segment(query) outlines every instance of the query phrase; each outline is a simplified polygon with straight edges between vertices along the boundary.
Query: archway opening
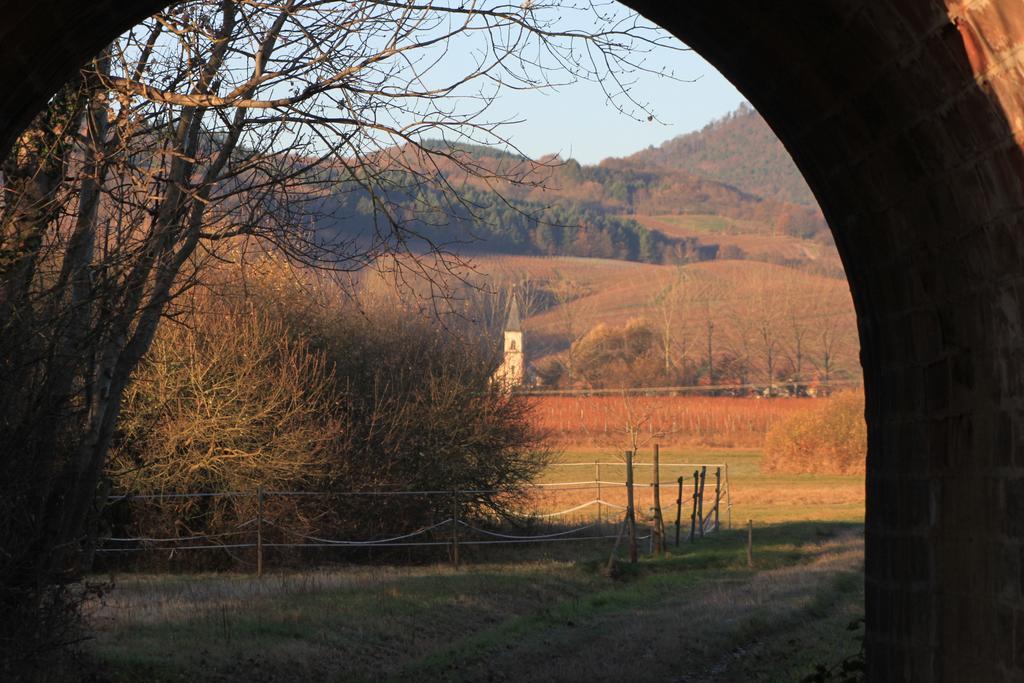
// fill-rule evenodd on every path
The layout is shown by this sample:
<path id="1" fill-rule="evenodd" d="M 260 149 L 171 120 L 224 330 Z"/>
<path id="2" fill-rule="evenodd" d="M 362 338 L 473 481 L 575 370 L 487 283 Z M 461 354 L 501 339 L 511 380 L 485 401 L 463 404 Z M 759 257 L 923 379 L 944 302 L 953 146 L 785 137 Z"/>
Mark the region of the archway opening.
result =
<path id="1" fill-rule="evenodd" d="M 678 9 L 635 4 L 703 54 L 734 81 L 779 134 L 820 199 L 847 267 L 859 316 L 871 430 L 868 493 L 868 611 L 870 664 L 874 672 L 939 678 L 963 675 L 988 678 L 1020 671 L 1013 644 L 1022 600 L 1018 584 L 1019 511 L 1015 503 L 1016 364 L 1018 267 L 1015 228 L 1018 219 L 1020 151 L 1014 135 L 1016 116 L 1013 45 L 1020 32 L 1016 12 L 995 4 L 961 7 L 936 2 L 922 7 L 853 8 L 822 2 L 813 9 L 746 8 L 740 13 L 701 6 Z M 62 3 L 18 9 L 17 20 L 9 23 L 4 83 L 12 84 L 3 111 L 20 125 L 53 91 L 70 63 L 93 53 L 130 18 L 104 7 L 71 11 Z M 64 27 L 66 55 L 42 38 L 53 27 L 47 17 L 74 17 L 83 12 L 101 14 L 87 31 Z M 27 86 L 25 74 L 39 74 Z"/>

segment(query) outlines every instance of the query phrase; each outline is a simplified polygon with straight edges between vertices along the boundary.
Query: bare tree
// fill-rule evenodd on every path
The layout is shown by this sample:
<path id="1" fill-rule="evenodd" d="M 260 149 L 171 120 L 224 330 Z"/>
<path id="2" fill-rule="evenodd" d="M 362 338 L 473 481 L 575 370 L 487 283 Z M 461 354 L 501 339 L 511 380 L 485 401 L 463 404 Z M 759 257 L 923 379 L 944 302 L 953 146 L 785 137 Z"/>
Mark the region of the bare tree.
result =
<path id="1" fill-rule="evenodd" d="M 824 385 L 826 393 L 830 391 L 830 387 L 836 368 L 838 358 L 843 348 L 846 337 L 843 324 L 842 315 L 833 310 L 826 309 L 821 311 L 817 317 L 817 330 L 815 335 L 815 352 L 814 363 L 817 367 Z"/>
<path id="2" fill-rule="evenodd" d="M 564 366 L 567 385 L 572 387 L 577 377 L 576 359 L 577 349 L 577 344 L 588 332 L 581 320 L 585 308 L 577 301 L 587 295 L 587 289 L 580 281 L 568 277 L 557 271 L 551 283 L 551 289 L 559 317 L 562 336 L 568 345 L 565 355 Z"/>
<path id="3" fill-rule="evenodd" d="M 779 284 L 771 280 L 771 271 L 751 278 L 744 302 L 746 309 L 745 313 L 750 319 L 755 329 L 761 358 L 767 384 L 767 394 L 771 397 L 775 392 L 775 384 L 777 364 L 782 350 L 782 327 L 784 311 L 780 310 L 781 303 L 778 294 Z"/>
<path id="4" fill-rule="evenodd" d="M 832 286 L 819 288 L 813 294 L 802 299 L 800 306 L 803 312 L 800 323 L 805 329 L 805 358 L 815 371 L 825 393 L 830 393 L 830 385 L 841 368 L 855 367 L 857 359 L 849 357 L 850 352 L 857 350 L 856 333 L 856 321 L 850 301 L 848 288 L 842 282 L 835 282 Z"/>
<path id="5" fill-rule="evenodd" d="M 384 0 L 195 0 L 176 4 L 125 34 L 59 95 L 20 140 L 4 164 L 0 221 L 0 368 L 3 509 L 0 573 L 4 602 L 21 611 L 54 576 L 77 573 L 85 523 L 93 514 L 95 494 L 131 375 L 154 340 L 160 318 L 179 294 L 202 284 L 204 268 L 229 246 L 245 254 L 255 240 L 299 262 L 348 272 L 387 262 L 399 279 L 406 268 L 427 274 L 433 300 L 444 298 L 444 280 L 429 275 L 450 272 L 459 259 L 431 232 L 448 212 L 474 209 L 461 200 L 458 178 L 471 176 L 494 186 L 524 174 L 497 174 L 457 150 L 459 141 L 504 142 L 499 121 L 485 120 L 486 109 L 502 89 L 554 86 L 581 79 L 599 80 L 624 111 L 647 114 L 629 95 L 630 82 L 646 68 L 636 53 L 659 45 L 663 37 L 638 19 L 584 7 L 593 22 L 578 31 L 556 3 L 397 3 Z M 369 203 L 375 219 L 362 233 L 325 235 L 324 222 L 343 215 L 358 201 Z M 402 199 L 426 187 L 438 188 L 434 202 L 412 216 L 398 210 Z"/>
<path id="6" fill-rule="evenodd" d="M 550 303 L 551 297 L 547 282 L 522 271 L 514 277 L 514 288 L 517 294 L 522 317 L 525 320 L 541 311 Z"/>
<path id="7" fill-rule="evenodd" d="M 376 293 L 355 302 L 329 283 L 295 282 L 279 273 L 282 264 L 264 258 L 247 269 L 244 292 L 232 281 L 218 282 L 216 298 L 205 292 L 175 323 L 164 324 L 126 393 L 124 417 L 107 472 L 119 491 L 129 494 L 168 491 L 199 493 L 270 490 L 473 490 L 462 502 L 467 513 L 477 509 L 502 514 L 526 493 L 523 485 L 545 465 L 547 456 L 541 433 L 531 425 L 529 400 L 491 387 L 489 358 L 474 340 L 480 329 L 457 315 L 443 322 L 413 309 L 413 302 Z M 294 533 L 376 533 L 382 523 L 390 530 L 424 526 L 433 514 L 450 511 L 450 500 L 408 496 L 368 506 L 349 506 L 318 497 L 274 501 L 273 520 Z M 252 496 L 209 499 L 184 498 L 146 503 L 131 520 L 140 535 L 165 537 L 193 533 L 238 533 L 238 525 L 254 515 Z M 303 273 L 305 280 L 315 280 L 316 273 Z"/>
<path id="8" fill-rule="evenodd" d="M 786 340 L 786 347 L 792 363 L 793 369 L 792 379 L 794 392 L 805 382 L 804 366 L 808 352 L 809 339 L 813 328 L 813 316 L 817 314 L 818 307 L 815 302 L 809 305 L 806 299 L 801 296 L 799 288 L 791 284 L 783 289 L 784 309 L 785 324 L 787 329 Z"/>
<path id="9" fill-rule="evenodd" d="M 652 302 L 655 308 L 663 357 L 665 379 L 670 381 L 678 356 L 679 363 L 684 364 L 689 342 L 686 325 L 686 274 L 682 267 L 679 267 L 670 282 L 652 297 Z"/>
<path id="10" fill-rule="evenodd" d="M 165 491 L 252 491 L 258 486 L 283 488 L 323 476 L 325 454 L 340 449 L 345 432 L 332 423 L 331 410 L 337 400 L 332 373 L 322 354 L 310 349 L 308 341 L 292 336 L 282 322 L 244 301 L 231 305 L 204 295 L 199 308 L 177 322 L 162 326 L 154 344 L 127 390 L 119 440 L 110 467 L 120 490 L 142 493 Z"/>
<path id="11" fill-rule="evenodd" d="M 718 378 L 715 374 L 715 323 L 719 316 L 718 306 L 720 294 L 720 288 L 712 281 L 708 280 L 701 283 L 695 287 L 692 302 L 699 315 L 703 333 L 704 361 L 706 365 L 708 384 L 713 386 Z"/>

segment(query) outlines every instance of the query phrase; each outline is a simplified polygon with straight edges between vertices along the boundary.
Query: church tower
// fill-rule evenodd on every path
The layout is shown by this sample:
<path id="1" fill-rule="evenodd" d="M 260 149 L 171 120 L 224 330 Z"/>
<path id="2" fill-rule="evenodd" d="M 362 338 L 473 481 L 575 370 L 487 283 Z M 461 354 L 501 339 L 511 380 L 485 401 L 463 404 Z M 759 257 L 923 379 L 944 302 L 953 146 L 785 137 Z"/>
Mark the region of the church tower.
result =
<path id="1" fill-rule="evenodd" d="M 513 292 L 507 321 L 504 330 L 503 362 L 494 375 L 494 380 L 499 382 L 508 389 L 523 385 L 525 376 L 525 361 L 521 318 L 517 298 Z"/>

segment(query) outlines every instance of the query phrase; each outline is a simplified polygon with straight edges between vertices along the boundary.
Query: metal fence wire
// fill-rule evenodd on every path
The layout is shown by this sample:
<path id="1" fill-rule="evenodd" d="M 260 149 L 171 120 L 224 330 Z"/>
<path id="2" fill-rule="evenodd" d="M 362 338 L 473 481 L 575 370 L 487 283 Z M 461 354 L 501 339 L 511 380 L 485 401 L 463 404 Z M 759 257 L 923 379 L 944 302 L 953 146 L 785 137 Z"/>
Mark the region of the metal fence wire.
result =
<path id="1" fill-rule="evenodd" d="M 106 503 L 130 506 L 193 499 L 254 499 L 256 514 L 225 531 L 174 535 L 107 535 L 99 539 L 97 553 L 114 555 L 150 551 L 174 553 L 194 551 L 256 549 L 258 570 L 262 573 L 264 549 L 352 549 L 449 547 L 457 559 L 459 546 L 480 546 L 575 542 L 619 539 L 629 511 L 627 506 L 607 499 L 608 492 L 629 487 L 626 481 L 602 480 L 602 468 L 625 467 L 621 462 L 598 462 L 590 463 L 565 463 L 559 467 L 594 467 L 594 479 L 532 484 L 527 488 L 539 493 L 595 491 L 589 500 L 552 512 L 524 511 L 502 523 L 494 519 L 460 519 L 458 501 L 472 500 L 475 496 L 504 493 L 494 490 L 290 491 L 167 492 L 136 495 L 127 493 L 109 496 Z M 383 533 L 366 538 L 337 538 L 305 528 L 299 529 L 267 513 L 267 500 L 300 498 L 315 497 L 370 500 L 397 497 L 450 498 L 452 515 L 411 531 Z M 661 463 L 660 467 L 693 468 L 693 490 L 684 496 L 682 483 L 690 477 L 679 477 L 675 524 L 677 544 L 685 507 L 689 510 L 690 541 L 719 529 L 720 505 L 726 504 L 726 518 L 731 520 L 731 498 L 726 464 Z M 715 471 L 714 491 L 705 503 L 705 472 Z M 634 540 L 649 540 L 656 532 L 653 516 L 648 531 Z M 583 511 L 597 508 L 591 520 L 583 520 Z M 650 489 L 654 484 L 634 484 L 633 489 Z M 652 463 L 633 463 L 634 468 L 650 467 Z M 662 490 L 672 488 L 671 484 L 664 484 Z"/>

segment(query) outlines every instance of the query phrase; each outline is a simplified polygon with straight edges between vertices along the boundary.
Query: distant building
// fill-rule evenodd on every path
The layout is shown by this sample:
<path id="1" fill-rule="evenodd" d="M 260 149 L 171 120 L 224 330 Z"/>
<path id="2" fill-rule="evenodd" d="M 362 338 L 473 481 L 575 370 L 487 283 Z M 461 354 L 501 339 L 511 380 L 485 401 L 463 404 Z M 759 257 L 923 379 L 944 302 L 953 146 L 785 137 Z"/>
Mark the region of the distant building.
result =
<path id="1" fill-rule="evenodd" d="M 524 349 L 524 340 L 520 313 L 517 298 L 513 292 L 511 299 L 510 309 L 504 330 L 503 360 L 491 379 L 499 383 L 506 389 L 512 389 L 523 385 L 526 378 L 526 371 Z"/>

